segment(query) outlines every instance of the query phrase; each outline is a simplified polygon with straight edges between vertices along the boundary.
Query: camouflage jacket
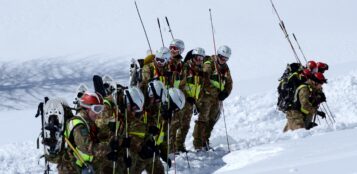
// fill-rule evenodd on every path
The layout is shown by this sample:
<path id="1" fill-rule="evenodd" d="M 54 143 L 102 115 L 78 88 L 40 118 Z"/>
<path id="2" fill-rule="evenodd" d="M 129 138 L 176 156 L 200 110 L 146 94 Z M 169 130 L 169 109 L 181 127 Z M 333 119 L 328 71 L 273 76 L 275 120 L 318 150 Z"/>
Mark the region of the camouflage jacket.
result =
<path id="1" fill-rule="evenodd" d="M 184 93 L 186 97 L 191 97 L 197 100 L 198 100 L 202 97 L 203 93 L 200 91 L 202 91 L 204 79 L 203 78 L 202 68 L 203 67 L 194 65 L 194 64 L 191 59 L 189 60 L 188 60 L 184 63 L 183 68 L 182 79 L 179 86 L 180 86 L 180 88 Z"/>
<path id="2" fill-rule="evenodd" d="M 214 97 L 218 96 L 219 92 L 224 91 L 230 94 L 233 87 L 233 83 L 229 68 L 227 64 L 220 65 L 216 60 L 218 58 L 214 55 L 210 57 L 207 56 L 204 61 L 203 68 L 204 76 L 205 80 L 204 85 L 204 90 L 205 94 L 210 95 Z"/>
<path id="3" fill-rule="evenodd" d="M 106 154 L 110 153 L 110 149 L 108 143 L 104 143 L 99 141 L 98 136 L 97 138 L 98 129 L 94 122 L 89 119 L 84 111 L 81 111 L 78 116 L 73 117 L 72 119 L 68 120 L 65 135 L 65 137 L 70 141 L 66 144 L 71 143 L 67 149 L 72 155 L 73 153 L 74 160 L 77 166 L 83 167 L 83 162 L 87 164 L 93 164 L 100 163 L 101 159 L 105 158 Z M 77 156 L 80 155 L 80 157 Z"/>
<path id="4" fill-rule="evenodd" d="M 298 108 L 300 108 L 300 112 L 307 116 L 312 116 L 316 113 L 317 109 L 317 107 L 312 105 L 312 95 L 316 90 L 312 85 L 307 82 L 298 87 L 296 90 L 294 98 L 294 103 L 295 101 L 298 105 Z"/>

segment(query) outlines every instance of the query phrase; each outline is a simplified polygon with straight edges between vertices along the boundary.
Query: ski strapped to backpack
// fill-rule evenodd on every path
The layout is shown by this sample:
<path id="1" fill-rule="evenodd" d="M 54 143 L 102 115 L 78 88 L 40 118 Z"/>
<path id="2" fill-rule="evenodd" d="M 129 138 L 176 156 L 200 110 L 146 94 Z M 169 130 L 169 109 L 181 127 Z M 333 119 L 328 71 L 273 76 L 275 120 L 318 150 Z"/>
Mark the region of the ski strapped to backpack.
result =
<path id="1" fill-rule="evenodd" d="M 305 82 L 305 79 L 301 77 L 301 73 L 303 69 L 303 66 L 299 63 L 292 63 L 287 65 L 286 69 L 282 76 L 279 80 L 279 84 L 277 89 L 278 91 L 278 100 L 277 105 L 279 110 L 284 112 L 290 109 L 297 109 L 296 103 L 294 101 L 294 95 L 296 90 L 298 86 Z"/>

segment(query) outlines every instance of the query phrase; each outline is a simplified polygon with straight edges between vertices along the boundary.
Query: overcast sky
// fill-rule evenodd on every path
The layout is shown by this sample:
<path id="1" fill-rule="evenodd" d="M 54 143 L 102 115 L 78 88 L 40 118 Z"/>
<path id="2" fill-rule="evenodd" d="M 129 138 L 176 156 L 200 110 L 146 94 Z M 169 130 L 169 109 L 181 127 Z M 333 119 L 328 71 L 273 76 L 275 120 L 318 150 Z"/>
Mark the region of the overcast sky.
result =
<path id="1" fill-rule="evenodd" d="M 136 12 L 134 1 L 130 0 L 78 0 L 74 1 L 68 0 L 0 0 L 0 61 L 25 60 L 47 57 L 89 55 L 117 56 L 124 57 L 144 57 L 148 46 Z M 229 62 L 236 82 L 267 79 L 276 80 L 285 67 L 286 63 L 294 61 L 292 52 L 278 25 L 278 20 L 273 11 L 269 0 L 197 0 L 193 1 L 185 0 L 137 0 L 152 47 L 155 50 L 161 46 L 161 42 L 156 20 L 157 16 L 161 19 L 165 43 L 166 45 L 172 40 L 163 17 L 168 16 L 175 37 L 183 39 L 186 44 L 186 51 L 199 46 L 205 48 L 207 54 L 213 54 L 213 46 L 208 9 L 212 7 L 217 47 L 223 44 L 229 45 L 232 49 L 232 56 Z M 357 30 L 356 20 L 357 14 L 357 0 L 274 0 L 275 4 L 286 26 L 289 33 L 295 33 L 306 55 L 310 58 L 326 62 L 332 65 L 340 66 L 356 60 Z"/>

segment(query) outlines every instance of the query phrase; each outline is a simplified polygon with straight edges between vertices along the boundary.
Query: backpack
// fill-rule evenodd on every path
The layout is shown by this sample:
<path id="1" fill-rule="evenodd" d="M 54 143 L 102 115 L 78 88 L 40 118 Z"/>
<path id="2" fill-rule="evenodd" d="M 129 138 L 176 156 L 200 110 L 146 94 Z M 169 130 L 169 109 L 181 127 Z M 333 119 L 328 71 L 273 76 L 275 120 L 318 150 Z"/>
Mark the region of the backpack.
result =
<path id="1" fill-rule="evenodd" d="M 277 88 L 278 94 L 278 100 L 277 105 L 279 110 L 284 112 L 291 109 L 297 109 L 297 106 L 295 102 L 294 104 L 294 95 L 297 88 L 299 86 L 307 80 L 302 78 L 301 78 L 300 74 L 303 70 L 303 66 L 299 63 L 290 63 L 292 64 L 288 64 L 283 74 L 279 80 L 279 84 Z"/>
<path id="2" fill-rule="evenodd" d="M 40 110 L 36 116 L 38 117 L 40 112 L 42 123 L 42 131 L 40 136 L 42 137 L 42 143 L 44 147 L 44 154 L 45 160 L 54 163 L 58 163 L 58 161 L 62 155 L 64 151 L 63 150 L 65 145 L 64 136 L 63 134 L 65 130 L 67 120 L 68 120 L 74 116 L 71 109 L 65 100 L 60 98 L 56 98 L 54 99 L 50 99 L 44 102 L 45 103 L 40 103 L 38 109 Z M 39 148 L 39 137 L 37 140 L 37 148 Z"/>

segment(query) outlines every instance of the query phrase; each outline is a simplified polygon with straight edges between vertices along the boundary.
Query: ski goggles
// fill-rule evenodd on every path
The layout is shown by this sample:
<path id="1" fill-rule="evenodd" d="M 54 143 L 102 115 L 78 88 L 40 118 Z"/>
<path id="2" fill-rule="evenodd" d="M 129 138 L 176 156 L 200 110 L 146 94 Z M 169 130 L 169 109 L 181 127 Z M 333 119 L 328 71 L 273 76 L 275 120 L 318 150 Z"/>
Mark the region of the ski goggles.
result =
<path id="1" fill-rule="evenodd" d="M 155 58 L 155 61 L 159 62 L 164 63 L 166 60 L 162 58 Z"/>
<path id="2" fill-rule="evenodd" d="M 95 105 L 97 104 L 93 105 L 87 105 L 82 103 L 81 106 L 83 106 L 85 108 L 89 109 L 94 112 L 94 113 L 99 114 L 104 110 L 104 105 Z"/>
<path id="3" fill-rule="evenodd" d="M 178 51 L 180 49 L 178 47 L 174 46 L 170 46 L 169 49 L 171 50 Z"/>
<path id="4" fill-rule="evenodd" d="M 194 59 L 201 61 L 203 61 L 204 57 L 200 55 L 198 55 L 194 57 L 196 58 Z"/>
<path id="5" fill-rule="evenodd" d="M 228 61 L 229 59 L 229 58 L 219 54 L 218 56 L 221 60 Z"/>

